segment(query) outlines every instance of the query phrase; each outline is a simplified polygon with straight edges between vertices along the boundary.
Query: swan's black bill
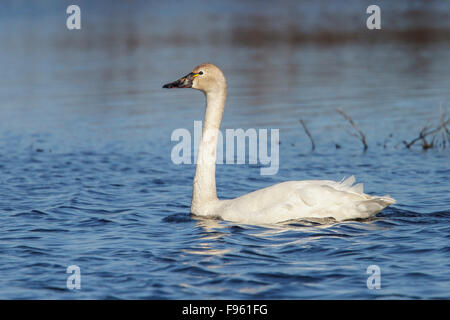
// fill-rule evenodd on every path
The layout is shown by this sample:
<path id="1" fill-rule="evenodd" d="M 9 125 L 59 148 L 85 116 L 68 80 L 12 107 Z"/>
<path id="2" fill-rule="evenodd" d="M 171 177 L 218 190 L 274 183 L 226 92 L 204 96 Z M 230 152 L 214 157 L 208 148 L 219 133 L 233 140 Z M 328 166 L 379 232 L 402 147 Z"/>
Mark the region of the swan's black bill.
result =
<path id="1" fill-rule="evenodd" d="M 194 78 L 199 75 L 195 73 L 189 73 L 188 75 L 182 78 L 170 83 L 164 85 L 163 88 L 191 88 Z"/>

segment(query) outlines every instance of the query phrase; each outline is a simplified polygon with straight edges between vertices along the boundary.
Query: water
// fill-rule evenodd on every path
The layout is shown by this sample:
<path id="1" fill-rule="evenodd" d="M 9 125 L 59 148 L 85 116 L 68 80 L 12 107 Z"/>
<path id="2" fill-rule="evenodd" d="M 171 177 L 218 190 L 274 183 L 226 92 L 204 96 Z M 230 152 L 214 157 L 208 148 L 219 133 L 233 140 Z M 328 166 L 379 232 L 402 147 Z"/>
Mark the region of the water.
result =
<path id="1" fill-rule="evenodd" d="M 385 12 L 386 22 L 397 21 L 396 25 L 370 39 L 366 31 L 357 29 L 359 13 L 364 5 L 349 1 L 348 9 L 330 19 L 307 19 L 333 10 L 331 5 L 302 4 L 290 21 L 275 18 L 298 6 L 293 1 L 276 10 L 268 4 L 255 8 L 233 1 L 209 6 L 200 1 L 192 2 L 193 7 L 136 2 L 132 5 L 81 2 L 83 18 L 82 32 L 65 30 L 65 9 L 70 3 L 59 2 L 26 8 L 25 2 L 2 1 L 0 29 L 2 78 L 0 88 L 0 298 L 39 299 L 334 299 L 449 298 L 450 216 L 449 149 L 406 149 L 401 141 L 414 139 L 424 125 L 438 122 L 440 105 L 448 111 L 450 99 L 448 20 L 429 18 L 450 13 L 439 1 L 425 8 L 400 2 Z M 370 220 L 341 222 L 299 221 L 273 226 L 252 226 L 190 217 L 189 212 L 194 165 L 174 165 L 170 160 L 172 130 L 179 128 L 193 129 L 193 121 L 203 118 L 203 96 L 193 90 L 161 90 L 161 85 L 189 72 L 193 66 L 208 60 L 222 66 L 229 82 L 229 95 L 222 128 L 280 128 L 280 167 L 277 176 L 260 176 L 259 165 L 219 165 L 217 169 L 218 196 L 227 199 L 285 180 L 337 179 L 354 174 L 369 194 L 391 194 L 398 203 Z M 366 133 L 369 149 L 364 153 L 360 141 L 351 135 L 352 129 L 335 110 L 341 106 Z M 369 290 L 366 284 L 369 265 L 379 265 L 381 272 L 381 290 Z M 67 290 L 68 265 L 81 267 L 81 290 Z M 410 37 L 411 15 L 424 26 L 438 30 L 416 39 Z M 317 148 L 312 152 L 308 138 L 297 120 L 305 119 Z M 281 38 L 290 22 L 304 28 L 292 37 Z M 332 24 L 334 20 L 345 21 L 339 29 Z M 414 16 L 414 10 L 424 10 L 424 15 Z"/>

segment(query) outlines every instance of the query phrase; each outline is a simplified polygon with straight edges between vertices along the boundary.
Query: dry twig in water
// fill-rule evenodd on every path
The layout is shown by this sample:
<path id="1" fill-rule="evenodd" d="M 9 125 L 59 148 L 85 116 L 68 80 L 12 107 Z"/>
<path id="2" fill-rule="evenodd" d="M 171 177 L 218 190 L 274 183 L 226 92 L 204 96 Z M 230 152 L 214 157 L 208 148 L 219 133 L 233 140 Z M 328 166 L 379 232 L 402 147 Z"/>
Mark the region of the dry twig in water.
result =
<path id="1" fill-rule="evenodd" d="M 421 129 L 418 137 L 410 141 L 411 142 L 403 141 L 403 142 L 408 149 L 412 147 L 417 141 L 422 141 L 422 147 L 424 150 L 432 148 L 436 145 L 435 142 L 438 135 L 440 132 L 442 139 L 441 144 L 443 149 L 447 148 L 446 147 L 446 139 L 450 144 L 450 131 L 447 127 L 447 125 L 450 125 L 450 118 L 447 118 L 446 112 L 442 112 L 442 108 L 441 110 L 440 117 L 440 121 L 439 125 L 435 128 L 430 128 L 430 125 L 427 125 Z M 432 135 L 433 135 L 430 144 L 427 140 L 426 137 Z"/>
<path id="2" fill-rule="evenodd" d="M 351 117 L 346 114 L 341 108 L 338 108 L 337 111 L 339 113 L 346 119 L 359 134 L 359 136 L 355 134 L 352 134 L 356 137 L 360 139 L 364 146 L 364 151 L 368 149 L 368 145 L 367 144 L 365 135 L 362 131 L 356 124 Z"/>
<path id="3" fill-rule="evenodd" d="M 306 125 L 303 119 L 300 119 L 299 121 L 303 127 L 305 132 L 309 138 L 311 142 L 312 146 L 312 151 L 316 150 L 315 149 L 315 144 L 311 134 L 306 126 Z"/>

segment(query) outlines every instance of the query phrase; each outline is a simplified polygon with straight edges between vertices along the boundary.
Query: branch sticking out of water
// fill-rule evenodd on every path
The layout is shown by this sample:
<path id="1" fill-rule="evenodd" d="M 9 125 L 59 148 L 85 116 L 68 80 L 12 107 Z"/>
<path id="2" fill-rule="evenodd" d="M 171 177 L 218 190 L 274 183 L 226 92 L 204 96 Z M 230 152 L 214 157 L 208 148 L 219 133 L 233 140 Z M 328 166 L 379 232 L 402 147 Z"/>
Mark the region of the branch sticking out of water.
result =
<path id="1" fill-rule="evenodd" d="M 432 128 L 429 124 L 425 125 L 421 130 L 418 137 L 410 141 L 411 142 L 403 141 L 403 142 L 408 149 L 412 147 L 417 141 L 422 141 L 422 148 L 425 150 L 433 148 L 439 144 L 435 143 L 440 132 L 441 136 L 441 141 L 440 146 L 441 144 L 442 149 L 445 149 L 447 145 L 447 141 L 450 145 L 450 131 L 447 127 L 450 123 L 450 119 L 447 115 L 447 111 L 442 111 L 442 106 L 440 109 L 440 118 L 438 126 L 436 128 Z M 431 143 L 427 141 L 427 137 L 432 135 Z"/>
<path id="2" fill-rule="evenodd" d="M 362 130 L 358 127 L 351 117 L 346 114 L 341 108 L 338 108 L 337 111 L 340 114 L 345 118 L 358 133 L 358 135 L 354 134 L 351 134 L 360 139 L 364 146 L 364 150 L 365 152 L 368 148 L 367 142 L 366 141 L 366 137 Z"/>
<path id="3" fill-rule="evenodd" d="M 312 147 L 312 151 L 316 150 L 315 149 L 315 144 L 311 134 L 306 125 L 303 119 L 300 119 L 299 121 L 301 125 L 302 125 L 305 132 L 309 138 L 311 142 Z"/>

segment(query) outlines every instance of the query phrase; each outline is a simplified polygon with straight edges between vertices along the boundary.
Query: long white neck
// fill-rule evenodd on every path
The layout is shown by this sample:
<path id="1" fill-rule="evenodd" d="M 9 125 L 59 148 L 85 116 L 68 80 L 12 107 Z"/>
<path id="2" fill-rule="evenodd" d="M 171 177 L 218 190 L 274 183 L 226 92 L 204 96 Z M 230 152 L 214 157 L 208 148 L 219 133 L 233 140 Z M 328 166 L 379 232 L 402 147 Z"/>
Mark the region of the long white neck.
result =
<path id="1" fill-rule="evenodd" d="M 198 208 L 202 205 L 212 200 L 217 200 L 215 173 L 217 150 L 217 143 L 219 131 L 225 105 L 226 95 L 226 86 L 220 90 L 216 90 L 211 92 L 205 93 L 206 97 L 206 109 L 202 132 L 202 136 L 198 151 L 197 165 L 193 185 L 193 193 L 191 209 Z"/>

